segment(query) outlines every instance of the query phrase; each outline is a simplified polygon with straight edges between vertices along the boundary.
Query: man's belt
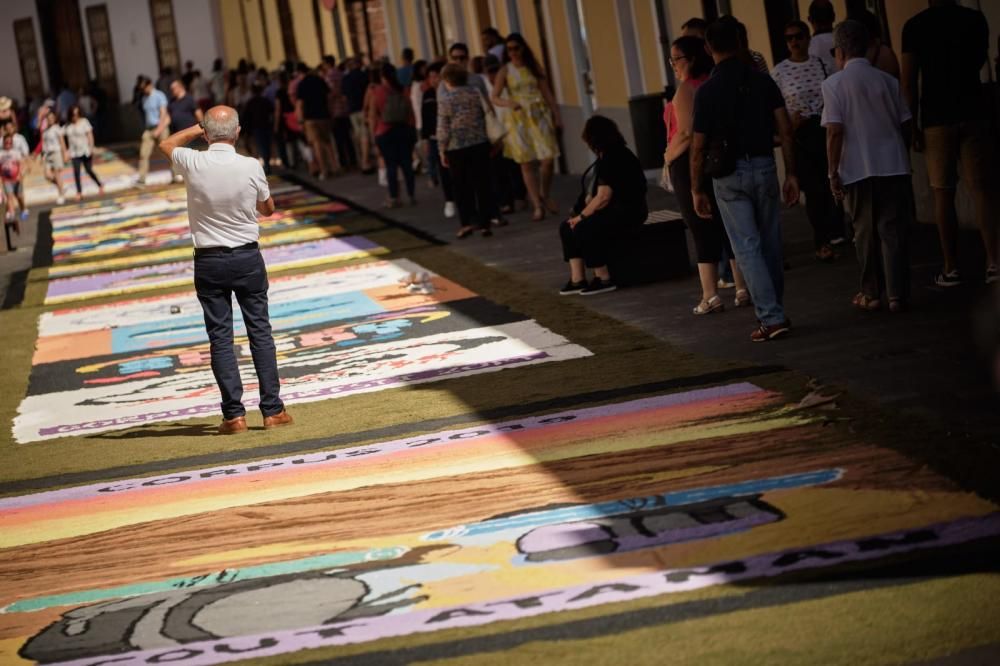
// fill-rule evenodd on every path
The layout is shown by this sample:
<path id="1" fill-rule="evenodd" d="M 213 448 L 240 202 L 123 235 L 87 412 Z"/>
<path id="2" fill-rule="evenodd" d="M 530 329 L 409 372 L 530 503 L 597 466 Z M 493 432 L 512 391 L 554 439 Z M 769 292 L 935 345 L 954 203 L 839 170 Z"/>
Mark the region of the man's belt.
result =
<path id="1" fill-rule="evenodd" d="M 224 254 L 229 254 L 236 250 L 251 249 L 257 249 L 259 246 L 257 241 L 234 247 L 216 247 L 194 248 L 194 254 L 196 257 L 217 255 Z"/>

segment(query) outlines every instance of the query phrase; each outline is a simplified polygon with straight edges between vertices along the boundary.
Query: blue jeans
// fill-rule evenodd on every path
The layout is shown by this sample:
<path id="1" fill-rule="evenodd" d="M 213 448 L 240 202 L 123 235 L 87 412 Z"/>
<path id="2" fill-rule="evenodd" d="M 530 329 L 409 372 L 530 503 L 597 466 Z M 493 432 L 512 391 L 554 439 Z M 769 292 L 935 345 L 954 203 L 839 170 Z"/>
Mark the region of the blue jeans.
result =
<path id="1" fill-rule="evenodd" d="M 760 322 L 769 326 L 780 324 L 786 320 L 783 304 L 784 274 L 781 230 L 778 217 L 780 201 L 780 191 L 774 158 L 770 157 L 753 157 L 737 160 L 736 170 L 727 177 L 714 179 L 714 188 L 723 222 L 731 242 L 737 263 L 744 276 Z"/>
<path id="2" fill-rule="evenodd" d="M 259 250 L 255 248 L 238 248 L 234 250 L 195 256 L 195 288 L 203 310 L 206 328 L 210 343 L 211 367 L 222 395 L 221 409 L 225 419 L 246 415 L 242 402 L 243 386 L 234 349 L 233 313 L 232 298 L 234 294 L 241 309 L 259 386 L 261 412 L 266 417 L 280 413 L 285 408 L 279 397 L 279 382 L 275 348 L 268 313 L 268 282 L 265 264 Z"/>

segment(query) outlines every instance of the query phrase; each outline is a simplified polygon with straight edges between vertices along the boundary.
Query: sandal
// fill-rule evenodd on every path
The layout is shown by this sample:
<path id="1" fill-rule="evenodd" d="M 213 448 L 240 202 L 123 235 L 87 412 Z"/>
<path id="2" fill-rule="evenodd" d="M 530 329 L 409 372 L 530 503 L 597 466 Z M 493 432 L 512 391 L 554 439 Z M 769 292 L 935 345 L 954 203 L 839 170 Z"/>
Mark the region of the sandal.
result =
<path id="1" fill-rule="evenodd" d="M 752 299 L 747 289 L 738 289 L 735 294 L 734 305 L 738 308 L 752 306 Z"/>
<path id="2" fill-rule="evenodd" d="M 550 198 L 545 200 L 544 208 L 545 207 L 549 213 L 556 214 L 560 213 L 560 208 L 558 204 Z"/>
<path id="3" fill-rule="evenodd" d="M 724 304 L 718 295 L 716 295 L 707 300 L 703 299 L 697 306 L 692 309 L 692 313 L 695 315 L 704 315 L 724 311 Z"/>
<path id="4" fill-rule="evenodd" d="M 875 311 L 879 309 L 881 304 L 879 299 L 877 298 L 870 297 L 859 291 L 851 302 L 855 307 L 864 311 Z"/>
<path id="5" fill-rule="evenodd" d="M 477 228 L 471 225 L 462 227 L 456 234 L 456 238 L 460 239 L 464 239 L 471 235 Z"/>
<path id="6" fill-rule="evenodd" d="M 531 218 L 532 221 L 540 221 L 544 220 L 546 214 L 544 208 L 535 208 Z"/>

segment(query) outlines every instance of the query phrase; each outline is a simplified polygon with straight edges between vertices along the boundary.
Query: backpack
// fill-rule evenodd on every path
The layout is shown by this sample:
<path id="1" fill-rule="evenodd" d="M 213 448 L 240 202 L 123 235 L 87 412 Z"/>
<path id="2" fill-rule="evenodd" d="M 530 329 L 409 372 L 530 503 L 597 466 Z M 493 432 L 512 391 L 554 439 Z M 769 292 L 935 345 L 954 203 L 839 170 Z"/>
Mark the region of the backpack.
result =
<path id="1" fill-rule="evenodd" d="M 394 91 L 390 91 L 381 114 L 381 121 L 389 125 L 401 125 L 407 122 L 409 115 L 409 101 L 400 93 Z"/>

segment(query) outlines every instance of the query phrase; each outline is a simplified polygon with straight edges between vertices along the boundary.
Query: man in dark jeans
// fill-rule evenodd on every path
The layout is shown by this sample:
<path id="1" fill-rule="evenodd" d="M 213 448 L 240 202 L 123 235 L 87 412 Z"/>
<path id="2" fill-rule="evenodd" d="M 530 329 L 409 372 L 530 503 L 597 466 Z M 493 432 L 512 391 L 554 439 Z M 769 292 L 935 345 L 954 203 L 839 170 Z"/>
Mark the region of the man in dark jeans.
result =
<path id="1" fill-rule="evenodd" d="M 711 204 L 706 192 L 700 190 L 707 152 L 712 163 L 727 165 L 711 174 L 721 216 L 752 298 L 759 324 L 751 334 L 751 342 L 770 341 L 791 331 L 791 326 L 783 307 L 784 278 L 782 241 L 779 220 L 779 190 L 773 143 L 774 134 L 780 135 L 785 168 L 784 201 L 790 206 L 798 202 L 799 190 L 792 147 L 791 125 L 781 93 L 774 81 L 741 58 L 741 41 L 739 28 L 733 20 L 719 20 L 708 27 L 707 42 L 716 66 L 709 80 L 700 86 L 695 95 L 693 137 L 691 152 L 692 193 L 696 210 L 701 217 L 711 218 Z"/>
<path id="2" fill-rule="evenodd" d="M 271 175 L 271 147 L 273 138 L 274 108 L 272 102 L 262 94 L 263 90 L 259 83 L 254 83 L 251 88 L 251 98 L 245 103 L 242 121 L 253 140 L 255 153 L 263 162 L 263 168 L 266 175 Z"/>
<path id="3" fill-rule="evenodd" d="M 268 282 L 266 268 L 258 247 L 259 227 L 256 215 L 270 216 L 275 209 L 266 178 L 257 160 L 236 154 L 235 147 L 240 131 L 238 113 L 230 107 L 216 105 L 206 113 L 204 122 L 171 135 L 158 145 L 185 178 L 188 195 L 188 213 L 195 253 L 195 287 L 202 306 L 210 347 L 212 370 L 221 391 L 223 420 L 218 429 L 221 434 L 235 434 L 247 431 L 242 383 L 233 344 L 234 340 L 232 297 L 234 293 L 242 311 L 254 366 L 258 379 L 263 426 L 268 429 L 293 423 L 281 400 L 275 347 L 268 315 Z M 192 141 L 204 137 L 210 145 L 204 152 L 183 147 Z"/>
<path id="4" fill-rule="evenodd" d="M 1000 279 L 997 254 L 996 185 L 997 180 L 995 148 L 989 119 L 994 105 L 980 79 L 980 73 L 988 58 L 989 28 L 983 13 L 948 0 L 932 0 L 929 7 L 906 22 L 902 34 L 902 88 L 914 120 L 912 143 L 914 149 L 925 153 L 929 183 L 934 195 L 934 216 L 938 228 L 944 264 L 934 281 L 941 287 L 958 286 L 962 281 L 957 264 L 957 219 L 955 200 L 960 164 L 964 183 L 972 195 L 987 259 L 985 282 L 990 284 Z"/>
<path id="5" fill-rule="evenodd" d="M 320 179 L 324 179 L 340 171 L 332 136 L 332 121 L 329 102 L 330 89 L 317 70 L 313 70 L 301 80 L 296 89 L 296 114 L 302 125 L 305 138 L 314 153 L 315 168 Z"/>

